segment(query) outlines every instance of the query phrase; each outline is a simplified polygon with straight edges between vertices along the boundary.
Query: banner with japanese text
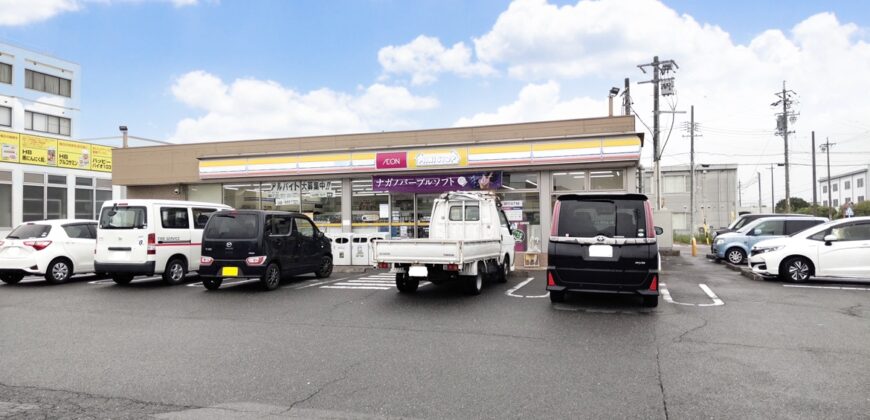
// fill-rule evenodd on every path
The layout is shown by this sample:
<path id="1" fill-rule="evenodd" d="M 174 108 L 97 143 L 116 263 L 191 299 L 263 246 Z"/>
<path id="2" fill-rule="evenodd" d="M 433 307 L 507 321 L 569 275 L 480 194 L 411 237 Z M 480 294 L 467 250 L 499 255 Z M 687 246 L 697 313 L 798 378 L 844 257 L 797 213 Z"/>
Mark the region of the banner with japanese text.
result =
<path id="1" fill-rule="evenodd" d="M 453 191 L 471 191 L 492 190 L 500 188 L 502 184 L 502 172 L 498 171 L 488 172 L 457 174 L 393 175 L 373 175 L 372 190 L 379 192 L 431 193 L 437 193 Z"/>
<path id="2" fill-rule="evenodd" d="M 112 147 L 93 145 L 91 147 L 91 169 L 95 171 L 106 172 L 112 172 L 112 168 L 113 164 L 112 159 Z"/>
<path id="3" fill-rule="evenodd" d="M 30 135 L 20 135 L 20 163 L 44 166 L 57 166 L 57 139 Z"/>
<path id="4" fill-rule="evenodd" d="M 60 167 L 78 169 L 90 169 L 91 165 L 91 146 L 87 144 L 62 140 L 58 140 L 57 145 L 58 151 L 57 166 Z"/>
<path id="5" fill-rule="evenodd" d="M 0 162 L 12 162 L 16 163 L 19 162 L 20 150 L 20 134 L 15 133 L 0 131 Z"/>

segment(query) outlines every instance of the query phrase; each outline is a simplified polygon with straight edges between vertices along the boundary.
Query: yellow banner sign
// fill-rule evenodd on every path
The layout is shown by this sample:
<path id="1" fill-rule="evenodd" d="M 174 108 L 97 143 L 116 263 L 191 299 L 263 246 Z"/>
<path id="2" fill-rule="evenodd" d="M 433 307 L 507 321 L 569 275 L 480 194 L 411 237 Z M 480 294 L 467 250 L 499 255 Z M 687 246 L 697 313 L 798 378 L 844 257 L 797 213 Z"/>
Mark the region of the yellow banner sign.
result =
<path id="1" fill-rule="evenodd" d="M 78 169 L 91 169 L 91 146 L 87 144 L 61 140 L 57 140 L 58 153 L 57 166 L 60 167 Z"/>
<path id="2" fill-rule="evenodd" d="M 57 166 L 57 140 L 51 138 L 28 135 L 21 135 L 20 138 L 21 151 L 20 162 L 28 164 L 44 166 Z"/>
<path id="3" fill-rule="evenodd" d="M 95 171 L 108 172 L 112 172 L 112 147 L 93 145 L 91 147 L 91 169 Z"/>
<path id="4" fill-rule="evenodd" d="M 0 131 L 0 161 L 5 162 L 19 162 L 20 150 L 20 134 Z"/>

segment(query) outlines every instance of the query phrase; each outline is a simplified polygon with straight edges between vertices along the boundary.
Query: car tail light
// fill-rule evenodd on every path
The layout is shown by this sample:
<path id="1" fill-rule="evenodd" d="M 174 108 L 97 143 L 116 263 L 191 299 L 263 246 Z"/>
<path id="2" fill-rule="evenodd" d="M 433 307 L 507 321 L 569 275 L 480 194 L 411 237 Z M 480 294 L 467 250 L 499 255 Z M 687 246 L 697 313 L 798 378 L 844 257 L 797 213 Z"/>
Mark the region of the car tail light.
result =
<path id="1" fill-rule="evenodd" d="M 385 262 L 379 262 L 378 264 L 378 268 L 381 269 L 389 269 L 390 267 L 389 263 Z"/>
<path id="2" fill-rule="evenodd" d="M 557 200 L 555 203 L 553 213 L 551 228 L 551 236 L 558 236 L 558 230 L 559 220 L 561 205 L 561 201 Z"/>
<path id="3" fill-rule="evenodd" d="M 152 233 L 150 233 L 149 235 L 148 233 L 147 246 L 147 254 L 150 255 L 156 255 L 156 234 Z"/>
<path id="4" fill-rule="evenodd" d="M 266 261 L 267 257 L 265 256 L 253 256 L 252 257 L 248 257 L 245 261 L 247 266 L 259 266 L 263 265 Z"/>
<path id="5" fill-rule="evenodd" d="M 201 256 L 200 261 L 200 265 L 203 266 L 210 266 L 214 261 L 215 260 L 211 257 L 205 256 Z"/>
<path id="6" fill-rule="evenodd" d="M 654 238 L 656 237 L 652 208 L 648 200 L 645 202 L 646 218 L 646 231 L 647 229 L 646 236 L 648 238 Z"/>
<path id="7" fill-rule="evenodd" d="M 654 275 L 651 283 L 650 284 L 649 290 L 652 291 L 658 291 L 658 286 L 657 275 Z"/>
<path id="8" fill-rule="evenodd" d="M 549 272 L 548 270 L 547 277 L 547 285 L 550 286 L 556 286 L 556 285 L 553 278 L 552 272 Z"/>
<path id="9" fill-rule="evenodd" d="M 44 249 L 49 246 L 52 242 L 51 241 L 43 240 L 39 240 L 37 241 L 25 241 L 24 244 L 25 246 L 29 246 L 33 248 L 37 251 L 43 250 Z"/>
<path id="10" fill-rule="evenodd" d="M 459 265 L 457 264 L 448 264 L 446 265 L 445 266 L 445 270 L 448 271 L 459 271 Z"/>

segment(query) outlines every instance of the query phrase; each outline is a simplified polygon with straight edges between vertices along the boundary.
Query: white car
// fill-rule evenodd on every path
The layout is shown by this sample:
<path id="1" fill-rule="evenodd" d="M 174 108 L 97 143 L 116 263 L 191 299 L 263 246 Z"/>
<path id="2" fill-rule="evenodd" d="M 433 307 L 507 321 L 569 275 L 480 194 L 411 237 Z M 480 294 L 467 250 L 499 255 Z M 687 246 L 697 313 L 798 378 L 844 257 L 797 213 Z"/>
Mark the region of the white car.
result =
<path id="1" fill-rule="evenodd" d="M 870 279 L 870 217 L 856 217 L 837 220 L 813 227 L 789 237 L 761 241 L 752 247 L 749 263 L 755 273 L 767 277 L 779 276 L 784 280 L 799 282 L 814 277 L 832 277 Z"/>
<path id="2" fill-rule="evenodd" d="M 16 284 L 27 275 L 43 275 L 49 283 L 58 284 L 68 281 L 73 274 L 90 273 L 94 272 L 94 252 L 96 244 L 96 236 L 97 222 L 90 220 L 51 220 L 45 221 L 28 222 L 18 226 L 0 241 L 0 280 L 9 284 Z"/>

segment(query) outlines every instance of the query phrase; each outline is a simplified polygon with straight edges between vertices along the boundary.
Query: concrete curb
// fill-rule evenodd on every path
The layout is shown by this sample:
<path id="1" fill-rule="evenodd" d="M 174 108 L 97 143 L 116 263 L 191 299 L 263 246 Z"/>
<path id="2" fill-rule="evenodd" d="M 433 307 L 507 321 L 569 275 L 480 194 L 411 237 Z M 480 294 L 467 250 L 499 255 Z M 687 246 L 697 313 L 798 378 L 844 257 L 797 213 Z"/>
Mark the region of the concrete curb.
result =
<path id="1" fill-rule="evenodd" d="M 333 266 L 333 272 L 340 273 L 364 273 L 368 271 L 370 267 L 362 266 Z"/>

